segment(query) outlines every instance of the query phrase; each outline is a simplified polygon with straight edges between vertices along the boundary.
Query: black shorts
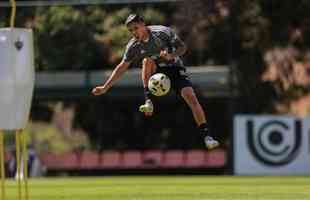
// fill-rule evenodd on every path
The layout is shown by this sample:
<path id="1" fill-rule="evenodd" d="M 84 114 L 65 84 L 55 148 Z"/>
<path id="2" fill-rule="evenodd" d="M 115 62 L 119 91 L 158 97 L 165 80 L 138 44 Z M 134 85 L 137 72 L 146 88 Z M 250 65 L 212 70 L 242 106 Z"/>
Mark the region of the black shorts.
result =
<path id="1" fill-rule="evenodd" d="M 163 73 L 169 77 L 171 81 L 171 87 L 177 94 L 181 94 L 181 90 L 186 87 L 192 87 L 192 84 L 186 71 L 186 68 L 184 67 L 175 67 L 171 66 L 167 67 L 161 67 L 157 66 L 156 74 L 157 73 Z"/>

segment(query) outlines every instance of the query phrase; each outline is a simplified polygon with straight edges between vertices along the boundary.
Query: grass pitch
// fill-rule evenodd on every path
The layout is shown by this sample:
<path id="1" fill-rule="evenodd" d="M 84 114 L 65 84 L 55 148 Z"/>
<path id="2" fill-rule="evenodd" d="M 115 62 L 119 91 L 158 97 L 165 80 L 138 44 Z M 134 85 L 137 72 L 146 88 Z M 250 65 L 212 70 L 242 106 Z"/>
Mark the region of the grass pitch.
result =
<path id="1" fill-rule="evenodd" d="M 98 177 L 76 178 L 71 177 L 61 178 L 51 178 L 33 179 L 29 180 L 29 192 L 30 196 L 29 200 L 129 200 L 310 200 L 310 177 L 295 177 L 291 176 L 277 177 L 248 177 L 218 176 L 141 176 L 137 177 L 133 176 L 111 177 Z M 9 179 L 6 183 L 6 200 L 14 200 L 18 199 L 16 182 Z"/>

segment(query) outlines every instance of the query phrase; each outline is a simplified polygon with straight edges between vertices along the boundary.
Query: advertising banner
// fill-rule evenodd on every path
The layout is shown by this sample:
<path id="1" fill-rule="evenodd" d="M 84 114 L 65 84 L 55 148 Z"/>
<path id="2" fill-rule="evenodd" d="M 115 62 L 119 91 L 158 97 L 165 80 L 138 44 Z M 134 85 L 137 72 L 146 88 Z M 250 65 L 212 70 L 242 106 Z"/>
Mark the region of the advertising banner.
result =
<path id="1" fill-rule="evenodd" d="M 244 115 L 234 117 L 234 172 L 238 175 L 310 175 L 310 118 L 298 118 L 286 116 L 276 116 Z"/>

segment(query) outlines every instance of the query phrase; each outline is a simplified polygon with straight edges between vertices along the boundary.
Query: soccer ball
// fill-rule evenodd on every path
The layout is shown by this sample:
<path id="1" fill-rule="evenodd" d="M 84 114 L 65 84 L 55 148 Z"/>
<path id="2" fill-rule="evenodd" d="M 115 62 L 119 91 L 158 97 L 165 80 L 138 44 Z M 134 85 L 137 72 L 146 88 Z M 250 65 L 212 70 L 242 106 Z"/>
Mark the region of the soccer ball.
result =
<path id="1" fill-rule="evenodd" d="M 162 73 L 157 73 L 153 75 L 152 75 L 149 80 L 148 83 L 148 87 L 152 94 L 156 96 L 162 96 L 166 95 L 169 91 L 171 86 L 171 82 L 168 76 Z"/>

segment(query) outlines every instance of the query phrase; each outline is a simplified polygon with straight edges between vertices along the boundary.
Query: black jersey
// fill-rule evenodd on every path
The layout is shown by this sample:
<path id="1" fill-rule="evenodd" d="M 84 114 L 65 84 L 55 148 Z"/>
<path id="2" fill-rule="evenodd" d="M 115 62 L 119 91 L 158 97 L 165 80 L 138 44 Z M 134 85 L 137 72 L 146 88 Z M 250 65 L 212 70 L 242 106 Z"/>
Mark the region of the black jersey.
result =
<path id="1" fill-rule="evenodd" d="M 123 61 L 130 62 L 143 59 L 143 58 L 148 57 L 152 58 L 158 66 L 163 67 L 184 67 L 183 63 L 179 56 L 172 60 L 168 61 L 164 60 L 159 57 L 161 50 L 166 50 L 170 53 L 174 52 L 178 46 L 184 45 L 183 43 L 171 28 L 165 26 L 159 25 L 153 25 L 148 27 L 150 34 L 149 38 L 147 42 L 138 41 L 137 39 L 133 38 L 128 42 L 123 58 Z"/>

